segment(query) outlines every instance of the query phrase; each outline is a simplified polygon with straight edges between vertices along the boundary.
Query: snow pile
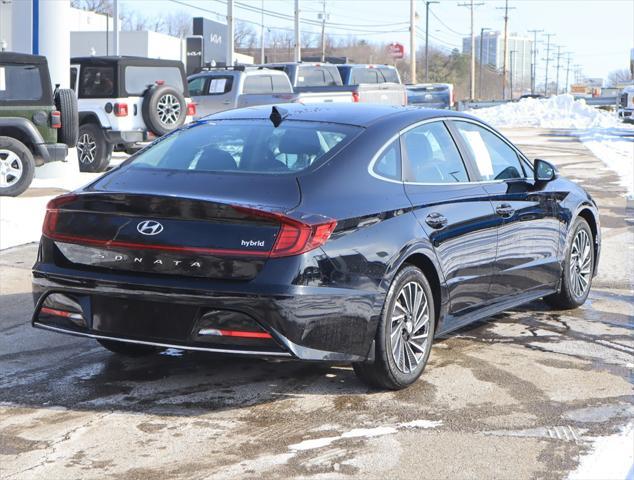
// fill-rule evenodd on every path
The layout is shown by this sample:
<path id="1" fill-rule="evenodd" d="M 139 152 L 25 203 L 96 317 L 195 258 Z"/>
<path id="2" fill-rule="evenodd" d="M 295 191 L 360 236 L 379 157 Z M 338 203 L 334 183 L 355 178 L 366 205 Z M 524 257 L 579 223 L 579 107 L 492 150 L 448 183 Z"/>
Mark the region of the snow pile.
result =
<path id="1" fill-rule="evenodd" d="M 618 135 L 610 131 L 593 131 L 580 134 L 579 137 L 585 147 L 587 148 L 609 168 L 618 174 L 620 179 L 620 185 L 626 189 L 628 197 L 634 199 L 634 137 L 629 138 Z"/>
<path id="2" fill-rule="evenodd" d="M 467 112 L 497 127 L 531 127 L 577 129 L 610 128 L 620 126 L 618 118 L 612 113 L 589 106 L 583 99 L 575 100 L 571 95 L 566 94 L 544 99 L 525 98 L 517 102 L 510 102 L 493 107 L 471 110 Z"/>

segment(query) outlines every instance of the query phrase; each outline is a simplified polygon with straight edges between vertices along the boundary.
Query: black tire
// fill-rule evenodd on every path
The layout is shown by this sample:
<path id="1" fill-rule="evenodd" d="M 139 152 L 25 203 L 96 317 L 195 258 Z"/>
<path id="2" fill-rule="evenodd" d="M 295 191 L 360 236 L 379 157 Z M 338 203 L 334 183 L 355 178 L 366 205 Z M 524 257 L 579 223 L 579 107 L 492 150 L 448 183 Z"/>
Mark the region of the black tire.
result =
<path id="1" fill-rule="evenodd" d="M 142 107 L 142 112 L 143 118 L 148 129 L 158 136 L 164 135 L 178 128 L 183 125 L 186 119 L 186 102 L 183 94 L 171 86 L 165 85 L 155 85 L 147 90 L 144 96 Z"/>
<path id="2" fill-rule="evenodd" d="M 586 300 L 590 292 L 595 265 L 594 237 L 590 228 L 586 220 L 579 216 L 574 222 L 571 231 L 572 233 L 566 246 L 565 258 L 560 283 L 559 291 L 544 298 L 544 302 L 557 309 L 573 309 L 582 305 Z M 587 262 L 583 259 L 579 260 L 579 256 L 574 253 L 579 248 L 575 246 L 575 242 L 578 237 L 588 239 L 589 243 Z M 579 276 L 586 278 L 587 284 L 576 282 Z M 580 292 L 579 285 L 584 287 Z"/>
<path id="3" fill-rule="evenodd" d="M 121 355 L 133 357 L 145 356 L 154 354 L 160 351 L 160 348 L 148 345 L 137 344 L 133 343 L 116 341 L 112 340 L 98 339 L 97 341 L 106 349 L 114 353 Z"/>
<path id="4" fill-rule="evenodd" d="M 25 144 L 11 137 L 0 136 L 0 196 L 18 196 L 28 189 L 33 179 L 35 168 L 35 163 L 31 152 Z"/>
<path id="5" fill-rule="evenodd" d="M 79 136 L 77 144 L 77 152 L 80 171 L 85 172 L 102 172 L 106 170 L 110 162 L 113 148 L 113 145 L 107 142 L 102 129 L 99 125 L 92 123 L 84 123 L 79 128 Z"/>
<path id="6" fill-rule="evenodd" d="M 375 362 L 354 363 L 353 368 L 357 376 L 368 385 L 375 387 L 396 390 L 404 388 L 415 382 L 423 372 L 429 357 L 435 329 L 435 307 L 431 288 L 423 272 L 415 266 L 407 265 L 400 270 L 393 280 L 387 295 L 375 339 Z M 419 285 L 427 300 L 427 322 L 422 324 L 419 330 L 404 326 L 407 322 L 394 323 L 393 318 L 393 312 L 401 311 L 395 306 L 404 289 L 412 283 Z M 407 372 L 400 367 L 407 367 L 406 362 L 401 366 L 392 349 L 392 337 L 398 341 L 400 336 L 400 346 L 408 339 L 412 339 L 417 334 L 427 334 L 423 352 L 418 352 L 421 356 L 415 366 Z M 414 362 L 409 362 L 411 368 Z M 410 348 L 411 353 L 416 349 Z M 394 331 L 397 336 L 393 336 Z"/>
<path id="7" fill-rule="evenodd" d="M 55 96 L 55 104 L 57 109 L 61 114 L 61 127 L 58 134 L 58 141 L 65 144 L 70 148 L 76 147 L 78 137 L 79 127 L 78 108 L 77 99 L 74 91 L 70 89 L 57 89 Z"/>

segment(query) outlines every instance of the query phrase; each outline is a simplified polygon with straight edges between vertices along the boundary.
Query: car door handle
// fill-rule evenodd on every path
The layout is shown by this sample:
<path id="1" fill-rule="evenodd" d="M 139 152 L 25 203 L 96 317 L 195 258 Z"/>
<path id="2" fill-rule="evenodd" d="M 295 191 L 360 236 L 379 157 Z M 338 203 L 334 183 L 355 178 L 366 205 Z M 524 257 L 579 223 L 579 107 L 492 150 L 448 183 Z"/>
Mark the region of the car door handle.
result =
<path id="1" fill-rule="evenodd" d="M 514 209 L 510 204 L 506 203 L 502 203 L 496 207 L 496 212 L 499 216 L 506 217 L 510 217 L 514 214 L 515 210 Z"/>
<path id="2" fill-rule="evenodd" d="M 228 105 L 232 102 L 230 100 L 226 100 L 222 102 L 223 104 Z"/>
<path id="3" fill-rule="evenodd" d="M 441 214 L 437 212 L 433 212 L 426 216 L 425 222 L 431 227 L 435 229 L 440 229 L 447 225 L 448 221 L 446 217 Z"/>

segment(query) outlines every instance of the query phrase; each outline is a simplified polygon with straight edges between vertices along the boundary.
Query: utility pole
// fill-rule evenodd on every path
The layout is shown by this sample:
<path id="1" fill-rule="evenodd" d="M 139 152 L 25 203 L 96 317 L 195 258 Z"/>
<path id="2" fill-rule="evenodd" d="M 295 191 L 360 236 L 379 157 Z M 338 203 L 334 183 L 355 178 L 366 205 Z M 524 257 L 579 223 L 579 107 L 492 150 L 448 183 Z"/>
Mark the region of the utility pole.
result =
<path id="1" fill-rule="evenodd" d="M 510 52 L 510 99 L 512 102 L 513 98 L 513 87 L 514 73 L 515 69 L 514 66 L 515 62 L 514 61 L 514 57 L 517 53 L 517 51 L 513 50 L 511 51 Z"/>
<path id="2" fill-rule="evenodd" d="M 113 53 L 115 56 L 119 56 L 119 18 L 118 11 L 119 5 L 118 7 L 119 0 L 113 0 Z"/>
<path id="3" fill-rule="evenodd" d="M 300 13 L 299 0 L 295 0 L 294 25 L 295 42 L 294 49 L 294 62 L 301 62 L 301 50 L 300 27 Z"/>
<path id="4" fill-rule="evenodd" d="M 234 0 L 227 0 L 227 35 L 226 58 L 226 65 L 231 67 L 234 63 L 234 18 L 233 16 Z"/>
<path id="5" fill-rule="evenodd" d="M 475 98 L 475 46 L 474 23 L 474 7 L 484 5 L 483 1 L 479 3 L 475 3 L 471 0 L 467 3 L 458 4 L 458 6 L 470 7 L 470 17 L 471 51 L 470 74 L 470 99 L 472 102 Z"/>
<path id="6" fill-rule="evenodd" d="M 426 16 L 425 39 L 425 81 L 428 82 L 429 80 L 429 59 L 428 55 L 429 35 L 429 5 L 433 3 L 440 3 L 437 1 L 425 1 L 426 7 Z"/>
<path id="7" fill-rule="evenodd" d="M 495 7 L 498 9 L 504 9 L 504 36 L 503 71 L 502 94 L 503 101 L 506 97 L 506 90 L 507 68 L 508 44 L 508 13 L 509 9 L 513 9 L 516 7 L 508 7 L 508 0 L 505 0 L 505 7 Z"/>
<path id="8" fill-rule="evenodd" d="M 328 14 L 326 12 L 326 0 L 322 0 L 322 12 L 318 14 L 318 18 L 322 20 L 321 39 L 321 62 L 325 62 L 326 41 L 325 32 L 325 28 L 326 22 L 328 18 Z"/>
<path id="9" fill-rule="evenodd" d="M 533 34 L 534 38 L 533 43 L 532 57 L 531 74 L 531 94 L 535 94 L 536 82 L 536 75 L 537 55 L 538 51 L 537 50 L 537 34 L 543 32 L 543 30 L 529 30 L 528 32 Z"/>
<path id="10" fill-rule="evenodd" d="M 264 0 L 261 0 L 261 24 L 260 47 L 260 63 L 263 64 L 265 63 L 265 51 L 264 40 L 265 36 L 264 17 Z"/>
<path id="11" fill-rule="evenodd" d="M 548 96 L 548 75 L 549 71 L 550 53 L 550 38 L 556 34 L 550 33 L 545 33 L 547 34 L 543 34 L 547 37 L 547 46 L 545 62 L 546 60 L 545 76 L 544 93 L 545 94 L 543 95 Z"/>
<path id="12" fill-rule="evenodd" d="M 561 45 L 560 45 L 558 46 L 557 47 L 557 54 L 556 75 L 556 88 L 555 95 L 559 95 L 559 88 L 560 68 L 561 49 Z"/>
<path id="13" fill-rule="evenodd" d="M 478 96 L 481 101 L 482 97 L 482 77 L 483 55 L 483 36 L 484 32 L 491 29 L 485 27 L 481 28 L 480 35 L 480 40 L 479 63 L 479 76 L 478 85 L 479 87 L 478 92 Z M 487 42 L 487 51 L 488 49 L 488 40 Z M 488 57 L 487 60 L 488 62 Z"/>
<path id="14" fill-rule="evenodd" d="M 410 80 L 412 84 L 416 84 L 416 25 L 416 21 L 415 0 L 410 0 Z"/>
<path id="15" fill-rule="evenodd" d="M 566 76 L 566 83 L 565 92 L 567 93 L 569 90 L 569 79 L 570 67 L 571 57 L 572 53 L 570 52 L 567 53 L 568 59 L 567 57 Z"/>

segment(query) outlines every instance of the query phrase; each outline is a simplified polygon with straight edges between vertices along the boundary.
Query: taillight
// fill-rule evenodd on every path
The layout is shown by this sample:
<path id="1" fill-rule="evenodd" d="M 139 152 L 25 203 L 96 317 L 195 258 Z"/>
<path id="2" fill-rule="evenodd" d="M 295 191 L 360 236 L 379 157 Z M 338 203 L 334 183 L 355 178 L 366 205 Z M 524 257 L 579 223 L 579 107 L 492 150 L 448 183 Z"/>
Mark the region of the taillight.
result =
<path id="1" fill-rule="evenodd" d="M 54 198 L 48 202 L 46 209 L 46 213 L 43 225 L 42 232 L 45 236 L 50 236 L 54 235 L 56 229 L 59 212 L 60 207 L 73 201 L 77 198 L 77 195 L 71 194 L 66 194 Z"/>
<path id="2" fill-rule="evenodd" d="M 50 118 L 51 123 L 51 127 L 57 129 L 61 128 L 62 124 L 61 119 L 61 112 L 56 110 L 51 112 L 51 120 Z"/>
<path id="3" fill-rule="evenodd" d="M 128 105 L 125 103 L 115 103 L 114 106 L 114 112 L 115 116 L 119 117 L 123 117 L 128 115 Z"/>
<path id="4" fill-rule="evenodd" d="M 279 213 L 263 211 L 241 206 L 234 206 L 235 209 L 250 216 L 267 218 L 275 220 L 280 222 L 280 228 L 274 245 L 269 254 L 270 257 L 284 257 L 302 254 L 317 248 L 324 244 L 328 239 L 334 230 L 337 224 L 336 220 L 329 219 L 315 223 L 306 223 Z"/>
<path id="5" fill-rule="evenodd" d="M 186 115 L 188 116 L 192 116 L 196 115 L 196 104 L 193 102 L 191 102 L 187 104 L 187 108 Z"/>
<path id="6" fill-rule="evenodd" d="M 360 101 L 359 92 L 354 91 L 353 93 L 352 91 L 352 98 L 354 103 L 358 103 Z"/>

